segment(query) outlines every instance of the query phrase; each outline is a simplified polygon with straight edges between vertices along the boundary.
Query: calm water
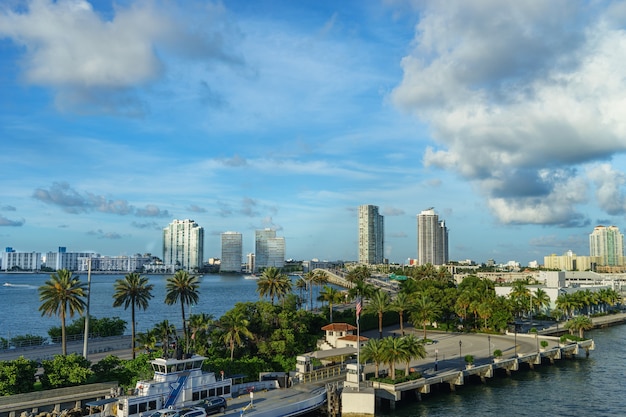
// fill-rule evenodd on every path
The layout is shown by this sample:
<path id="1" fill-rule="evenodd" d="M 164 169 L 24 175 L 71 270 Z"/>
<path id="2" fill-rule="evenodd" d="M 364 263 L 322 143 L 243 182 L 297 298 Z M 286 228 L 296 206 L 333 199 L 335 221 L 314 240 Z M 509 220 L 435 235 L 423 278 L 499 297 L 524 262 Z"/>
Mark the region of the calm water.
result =
<path id="1" fill-rule="evenodd" d="M 562 360 L 553 365 L 540 366 L 533 370 L 516 372 L 511 377 L 495 377 L 482 384 L 466 384 L 453 393 L 441 392 L 422 396 L 424 401 L 401 404 L 395 411 L 382 410 L 376 415 L 382 417 L 436 416 L 484 416 L 496 414 L 500 417 L 517 416 L 619 416 L 626 415 L 626 330 L 626 325 L 587 332 L 596 342 L 596 350 L 587 358 L 582 355 L 573 360 Z M 13 335 L 26 333 L 47 336 L 47 328 L 60 325 L 58 318 L 41 317 L 38 311 L 39 302 L 37 288 L 48 279 L 49 275 L 0 275 L 0 283 L 10 282 L 16 286 L 0 287 L 0 336 L 7 338 Z M 257 301 L 256 280 L 247 280 L 240 276 L 204 275 L 200 288 L 200 302 L 191 309 L 193 313 L 204 312 L 219 317 L 232 307 L 236 302 Z M 166 318 L 179 327 L 180 319 L 180 305 L 167 306 L 163 302 L 165 291 L 165 276 L 149 276 L 150 282 L 155 285 L 154 296 L 147 311 L 137 311 L 137 322 L 139 331 L 145 331 Z M 93 275 L 91 314 L 96 317 L 119 317 L 130 322 L 130 311 L 112 307 L 113 282 L 122 275 Z"/>

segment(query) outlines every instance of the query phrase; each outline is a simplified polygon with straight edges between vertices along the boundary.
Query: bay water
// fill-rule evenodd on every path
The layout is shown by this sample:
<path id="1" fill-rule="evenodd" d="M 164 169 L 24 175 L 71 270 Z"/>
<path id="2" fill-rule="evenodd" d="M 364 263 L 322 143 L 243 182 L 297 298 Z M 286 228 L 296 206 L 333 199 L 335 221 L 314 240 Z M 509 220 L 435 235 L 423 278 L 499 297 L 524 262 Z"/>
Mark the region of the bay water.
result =
<path id="1" fill-rule="evenodd" d="M 422 395 L 422 401 L 406 401 L 398 404 L 395 410 L 383 408 L 376 415 L 382 417 L 486 416 L 490 415 L 507 416 L 626 416 L 626 326 L 616 326 L 587 332 L 596 342 L 596 349 L 586 358 L 583 353 L 574 359 L 562 359 L 551 365 L 536 366 L 534 370 L 521 370 L 509 376 L 497 376 L 482 383 L 467 383 L 453 392 L 443 391 Z M 47 329 L 60 325 L 58 317 L 42 317 L 38 310 L 40 303 L 37 288 L 50 278 L 48 274 L 0 274 L 0 337 L 9 338 L 16 335 L 31 334 L 47 337 Z M 255 301 L 259 299 L 256 280 L 247 279 L 239 275 L 203 275 L 200 285 L 200 299 L 198 304 L 187 309 L 192 313 L 208 313 L 218 318 L 234 306 L 236 302 Z M 149 275 L 150 284 L 154 284 L 153 298 L 147 310 L 137 310 L 137 331 L 146 331 L 165 319 L 180 328 L 181 319 L 180 304 L 168 305 L 164 304 L 166 276 Z M 124 276 L 92 274 L 90 314 L 98 318 L 118 317 L 130 323 L 130 310 L 112 307 L 115 280 Z M 86 274 L 80 278 L 87 283 Z"/>

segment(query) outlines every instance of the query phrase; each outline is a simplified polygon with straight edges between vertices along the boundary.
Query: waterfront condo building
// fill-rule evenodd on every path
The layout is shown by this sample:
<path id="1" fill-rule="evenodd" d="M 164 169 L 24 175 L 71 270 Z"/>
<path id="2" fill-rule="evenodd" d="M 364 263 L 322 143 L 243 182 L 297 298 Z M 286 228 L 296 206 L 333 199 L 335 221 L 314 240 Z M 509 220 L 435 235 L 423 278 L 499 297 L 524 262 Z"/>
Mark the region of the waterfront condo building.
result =
<path id="1" fill-rule="evenodd" d="M 193 220 L 185 219 L 187 220 L 175 220 L 163 230 L 163 263 L 167 266 L 173 266 L 173 270 L 182 269 L 188 271 L 192 271 L 200 269 L 203 265 L 204 243 L 204 229 Z"/>
<path id="2" fill-rule="evenodd" d="M 57 270 L 66 269 L 72 271 L 80 271 L 85 259 L 93 257 L 99 257 L 100 254 L 89 252 L 68 252 L 66 247 L 58 247 L 58 252 L 47 252 L 45 256 L 45 266 Z"/>
<path id="3" fill-rule="evenodd" d="M 444 221 L 439 219 L 433 208 L 430 208 L 421 212 L 417 217 L 417 233 L 418 261 L 419 265 L 424 265 L 429 263 L 433 265 L 445 265 L 448 261 L 448 231 Z"/>
<path id="4" fill-rule="evenodd" d="M 268 267 L 273 267 L 280 268 L 284 267 L 285 253 L 285 241 L 284 237 L 276 237 L 276 232 L 274 229 L 267 228 L 255 231 L 255 271 L 258 271 Z"/>
<path id="5" fill-rule="evenodd" d="M 620 266 L 624 265 L 624 237 L 617 226 L 604 226 L 600 225 L 595 227 L 593 231 L 589 236 L 590 256 L 595 257 L 599 257 L 601 266 Z"/>
<path id="6" fill-rule="evenodd" d="M 384 217 L 379 212 L 379 207 L 372 205 L 360 205 L 358 211 L 358 239 L 359 263 L 364 264 L 382 264 L 384 261 Z"/>
<path id="7" fill-rule="evenodd" d="M 19 252 L 10 247 L 7 247 L 1 259 L 1 269 L 7 271 L 17 270 L 26 271 L 38 271 L 41 267 L 41 253 L 37 252 Z"/>
<path id="8" fill-rule="evenodd" d="M 220 272 L 235 272 L 240 273 L 242 268 L 242 234 L 238 232 L 229 232 L 221 233 L 221 257 Z"/>

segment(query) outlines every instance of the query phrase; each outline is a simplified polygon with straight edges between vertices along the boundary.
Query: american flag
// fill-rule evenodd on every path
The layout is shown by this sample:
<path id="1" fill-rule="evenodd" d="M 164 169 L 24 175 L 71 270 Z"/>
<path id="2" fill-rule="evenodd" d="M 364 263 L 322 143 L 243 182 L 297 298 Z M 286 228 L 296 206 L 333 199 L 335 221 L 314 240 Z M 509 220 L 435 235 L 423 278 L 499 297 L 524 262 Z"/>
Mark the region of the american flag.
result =
<path id="1" fill-rule="evenodd" d="M 357 319 L 359 318 L 362 310 L 362 303 L 360 298 L 359 298 L 356 305 L 356 315 Z"/>

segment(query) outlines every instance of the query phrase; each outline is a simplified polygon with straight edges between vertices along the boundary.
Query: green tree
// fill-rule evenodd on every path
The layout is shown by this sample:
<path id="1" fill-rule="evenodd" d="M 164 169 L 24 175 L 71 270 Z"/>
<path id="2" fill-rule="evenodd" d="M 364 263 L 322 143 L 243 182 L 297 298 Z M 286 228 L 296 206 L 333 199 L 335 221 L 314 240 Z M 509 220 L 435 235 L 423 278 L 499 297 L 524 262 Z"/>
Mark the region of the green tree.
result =
<path id="1" fill-rule="evenodd" d="M 415 300 L 414 309 L 410 314 L 411 321 L 415 327 L 422 326 L 424 339 L 427 339 L 426 326 L 437 319 L 440 313 L 440 309 L 431 299 L 424 295 L 421 295 Z"/>
<path id="2" fill-rule="evenodd" d="M 84 298 L 86 295 L 86 288 L 85 284 L 80 282 L 78 276 L 73 276 L 70 270 L 62 269 L 50 276 L 50 280 L 46 281 L 44 285 L 40 286 L 38 290 L 41 303 L 39 310 L 42 316 L 44 315 L 51 316 L 55 315 L 61 318 L 61 330 L 62 355 L 67 355 L 66 334 L 66 316 L 73 317 L 75 314 L 82 315 L 86 304 Z"/>
<path id="3" fill-rule="evenodd" d="M 16 394 L 25 393 L 33 391 L 33 386 L 35 382 L 35 376 L 37 369 L 37 365 L 35 361 L 29 360 L 22 356 L 17 359 L 8 361 L 0 361 L 0 396 L 7 396 Z"/>
<path id="4" fill-rule="evenodd" d="M 369 339 L 360 351 L 360 359 L 363 363 L 369 361 L 374 362 L 375 366 L 375 374 L 377 378 L 379 376 L 379 372 L 380 364 L 385 361 L 385 342 L 381 339 Z"/>
<path id="5" fill-rule="evenodd" d="M 404 336 L 405 335 L 404 326 L 404 312 L 411 309 L 413 304 L 408 294 L 403 292 L 399 292 L 396 297 L 391 304 L 391 310 L 398 312 L 401 332 L 401 335 Z"/>
<path id="6" fill-rule="evenodd" d="M 131 307 L 131 330 L 132 352 L 132 357 L 134 360 L 136 356 L 135 345 L 136 333 L 135 324 L 136 320 L 135 309 L 138 308 L 144 310 L 148 309 L 149 301 L 152 297 L 153 285 L 148 283 L 148 278 L 140 276 L 138 273 L 129 273 L 122 279 L 115 280 L 113 299 L 114 297 L 113 307 L 119 307 L 123 305 L 125 310 Z"/>
<path id="7" fill-rule="evenodd" d="M 213 315 L 202 313 L 198 314 L 192 314 L 189 318 L 189 329 L 191 333 L 191 344 L 195 352 L 199 352 L 200 348 L 203 352 L 206 350 L 208 341 L 208 334 L 215 324 L 215 319 Z"/>
<path id="8" fill-rule="evenodd" d="M 408 357 L 407 346 L 402 340 L 402 338 L 392 337 L 387 337 L 382 340 L 384 347 L 384 362 L 388 364 L 390 369 L 390 376 L 392 380 L 395 380 L 395 364 L 399 362 L 405 362 Z"/>
<path id="9" fill-rule="evenodd" d="M 382 339 L 383 329 L 383 316 L 385 312 L 390 310 L 390 302 L 389 295 L 385 292 L 379 289 L 373 295 L 369 300 L 367 307 L 365 308 L 365 312 L 369 313 L 373 313 L 378 315 L 378 321 L 379 339 Z"/>
<path id="10" fill-rule="evenodd" d="M 405 374 L 408 376 L 410 373 L 410 364 L 413 359 L 422 359 L 426 357 L 426 350 L 424 344 L 418 338 L 411 334 L 403 337 L 402 336 L 401 340 L 404 345 L 404 349 L 406 356 L 406 370 Z"/>
<path id="11" fill-rule="evenodd" d="M 90 362 L 80 355 L 74 353 L 70 355 L 56 355 L 53 360 L 46 360 L 42 361 L 42 365 L 44 372 L 40 378 L 43 389 L 52 389 L 85 384 L 93 374 L 90 368 Z"/>
<path id="12" fill-rule="evenodd" d="M 573 334 L 578 331 L 580 339 L 584 338 L 584 331 L 589 330 L 593 328 L 593 322 L 589 317 L 585 316 L 577 316 L 565 323 L 564 327 L 571 332 L 569 333 Z"/>
<path id="13" fill-rule="evenodd" d="M 230 347 L 230 360 L 234 360 L 234 350 L 236 345 L 239 346 L 242 344 L 242 337 L 246 337 L 252 339 L 254 336 L 248 328 L 250 322 L 246 319 L 242 313 L 236 310 L 231 310 L 220 318 L 220 327 L 224 330 L 223 341 Z"/>
<path id="14" fill-rule="evenodd" d="M 183 333 L 187 346 L 188 344 L 188 334 L 186 324 L 185 305 L 190 305 L 198 303 L 199 297 L 199 280 L 197 276 L 191 276 L 186 271 L 180 270 L 175 273 L 175 275 L 166 279 L 166 291 L 165 304 L 172 305 L 180 301 L 182 315 Z"/>
<path id="15" fill-rule="evenodd" d="M 176 330 L 174 325 L 170 324 L 168 320 L 164 320 L 156 325 L 154 329 L 154 336 L 159 340 L 161 340 L 163 352 L 163 356 L 166 360 L 169 356 L 169 349 L 170 343 L 176 340 Z"/>
<path id="16" fill-rule="evenodd" d="M 327 302 L 329 305 L 329 320 L 331 324 L 333 321 L 333 305 L 342 301 L 344 295 L 340 291 L 333 287 L 326 285 L 320 293 L 318 300 L 323 302 Z"/>
<path id="17" fill-rule="evenodd" d="M 257 291 L 261 297 L 268 297 L 271 299 L 271 303 L 274 304 L 274 298 L 283 299 L 291 290 L 291 282 L 287 275 L 283 274 L 277 267 L 269 267 L 264 269 L 263 273 L 257 282 Z"/>

